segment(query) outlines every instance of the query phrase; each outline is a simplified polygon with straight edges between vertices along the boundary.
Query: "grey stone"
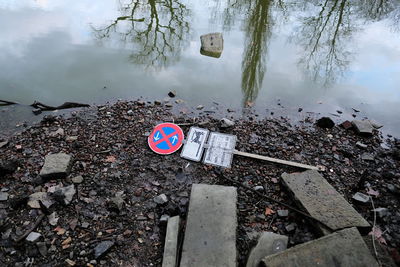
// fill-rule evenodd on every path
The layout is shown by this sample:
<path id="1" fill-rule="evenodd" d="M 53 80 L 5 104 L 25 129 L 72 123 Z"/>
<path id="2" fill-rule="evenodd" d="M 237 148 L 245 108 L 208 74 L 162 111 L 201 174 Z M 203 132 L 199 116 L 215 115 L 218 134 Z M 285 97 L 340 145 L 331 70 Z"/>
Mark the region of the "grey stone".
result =
<path id="1" fill-rule="evenodd" d="M 360 142 L 357 142 L 356 145 L 357 146 L 361 148 L 366 149 L 368 146 Z"/>
<path id="2" fill-rule="evenodd" d="M 164 204 L 168 202 L 168 197 L 164 194 L 160 194 L 162 195 L 159 195 L 153 198 L 155 199 L 152 200 L 158 204 Z"/>
<path id="3" fill-rule="evenodd" d="M 291 232 L 295 230 L 297 226 L 295 223 L 293 223 L 286 225 L 285 228 L 287 232 Z"/>
<path id="4" fill-rule="evenodd" d="M 114 242 L 112 241 L 103 241 L 97 245 L 94 249 L 95 259 L 97 259 L 106 253 L 114 244 Z"/>
<path id="5" fill-rule="evenodd" d="M 374 120 L 370 120 L 372 119 L 368 120 L 372 126 L 376 129 L 379 129 L 383 127 L 384 125 Z"/>
<path id="6" fill-rule="evenodd" d="M 54 213 L 51 213 L 48 217 L 49 224 L 53 226 L 57 225 L 59 218 L 57 217 L 56 212 L 52 212 Z"/>
<path id="7" fill-rule="evenodd" d="M 270 232 L 264 232 L 260 237 L 257 244 L 251 251 L 247 261 L 246 267 L 258 267 L 262 259 L 270 255 L 283 251 L 287 248 L 288 237 Z"/>
<path id="8" fill-rule="evenodd" d="M 64 136 L 64 130 L 61 128 L 60 128 L 55 131 L 50 133 L 49 136 L 51 137 Z"/>
<path id="9" fill-rule="evenodd" d="M 8 198 L 9 194 L 6 192 L 0 192 L 0 201 L 4 201 L 8 200 Z"/>
<path id="10" fill-rule="evenodd" d="M 74 177 L 71 179 L 73 183 L 78 184 L 82 183 L 83 182 L 83 178 L 80 174 L 79 176 Z"/>
<path id="11" fill-rule="evenodd" d="M 364 153 L 361 155 L 361 159 L 363 160 L 370 161 L 374 161 L 374 156 L 372 154 L 368 153 Z"/>
<path id="12" fill-rule="evenodd" d="M 74 185 L 73 184 L 68 186 L 60 188 L 59 188 L 55 191 L 55 195 L 60 196 L 63 200 L 64 204 L 68 205 L 69 204 L 70 204 L 76 192 Z"/>
<path id="13" fill-rule="evenodd" d="M 0 142 L 0 148 L 1 148 L 5 147 L 8 143 L 8 141 L 2 141 L 4 142 Z"/>
<path id="14" fill-rule="evenodd" d="M 38 240 L 41 236 L 41 234 L 37 232 L 31 232 L 26 238 L 26 240 L 30 242 L 34 242 Z"/>
<path id="15" fill-rule="evenodd" d="M 122 210 L 124 206 L 124 201 L 122 197 L 121 196 L 118 196 L 111 198 L 112 203 L 119 209 L 117 210 Z"/>
<path id="16" fill-rule="evenodd" d="M 193 184 L 192 188 L 186 227 L 186 231 L 182 250 L 181 267 L 201 267 L 205 266 L 212 267 L 236 267 L 236 240 L 237 214 L 236 210 L 237 192 L 235 187 L 199 184 Z"/>
<path id="17" fill-rule="evenodd" d="M 201 42 L 201 48 L 200 53 L 203 55 L 219 58 L 220 57 L 223 50 L 223 38 L 222 33 L 209 33 L 211 34 L 207 34 L 200 36 Z"/>
<path id="18" fill-rule="evenodd" d="M 355 193 L 357 194 L 354 194 L 352 198 L 357 201 L 363 203 L 369 203 L 370 201 L 370 196 L 364 194 L 359 192 Z"/>
<path id="19" fill-rule="evenodd" d="M 203 105 L 199 105 L 196 107 L 197 110 L 201 110 L 205 107 Z"/>
<path id="20" fill-rule="evenodd" d="M 309 242 L 293 247 L 282 252 L 268 256 L 262 260 L 264 265 L 269 267 L 288 266 L 330 266 L 353 267 L 378 267 L 379 265 L 368 249 L 357 229 L 353 227 L 354 228 L 348 228 Z"/>
<path id="21" fill-rule="evenodd" d="M 349 227 L 370 227 L 369 223 L 336 191 L 317 171 L 311 170 L 300 173 L 286 174 L 285 172 L 282 177 L 284 183 L 293 193 L 296 199 L 307 211 L 310 215 L 324 223 L 333 230 L 337 230 Z M 322 226 L 318 225 L 319 229 L 323 232 L 327 233 L 326 229 Z"/>
<path id="22" fill-rule="evenodd" d="M 386 186 L 389 191 L 390 192 L 394 194 L 399 194 L 400 192 L 399 190 L 395 185 L 391 184 L 387 184 L 387 186 Z"/>
<path id="23" fill-rule="evenodd" d="M 368 135 L 372 135 L 374 128 L 372 124 L 367 120 L 354 120 L 353 119 L 352 124 L 355 128 L 358 133 L 361 134 Z"/>
<path id="24" fill-rule="evenodd" d="M 134 112 L 132 110 L 128 110 L 127 113 L 127 115 L 132 116 L 134 115 Z"/>
<path id="25" fill-rule="evenodd" d="M 54 202 L 46 192 L 38 192 L 31 194 L 29 197 L 29 199 L 27 204 L 32 208 L 37 208 L 37 209 L 41 208 L 39 202 L 39 201 L 43 202 L 41 203 L 48 208 L 53 204 L 54 204 Z"/>
<path id="26" fill-rule="evenodd" d="M 45 162 L 40 172 L 40 176 L 44 178 L 62 178 L 66 177 L 69 173 L 72 163 L 72 158 L 71 156 L 64 153 L 60 153 L 56 154 L 50 154 L 45 157 Z"/>
<path id="27" fill-rule="evenodd" d="M 264 189 L 264 187 L 262 186 L 256 186 L 255 185 L 254 190 L 259 191 L 263 191 Z"/>
<path id="28" fill-rule="evenodd" d="M 180 220 L 179 216 L 176 216 L 169 218 L 167 228 L 164 248 L 164 252 L 162 264 L 162 267 L 175 267 L 177 262 L 178 242 L 179 228 L 180 224 Z"/>
<path id="29" fill-rule="evenodd" d="M 388 209 L 386 208 L 377 208 L 372 211 L 376 212 L 377 216 L 381 218 L 382 218 L 388 215 Z"/>
<path id="30" fill-rule="evenodd" d="M 83 222 L 81 225 L 81 227 L 85 229 L 89 227 L 89 223 L 87 222 Z"/>
<path id="31" fill-rule="evenodd" d="M 226 118 L 222 118 L 224 119 L 221 119 L 221 127 L 224 128 L 232 127 L 236 124 L 234 122 Z"/>
<path id="32" fill-rule="evenodd" d="M 47 257 L 47 247 L 45 242 L 37 242 L 36 245 L 37 246 L 39 251 L 41 255 L 45 257 L 46 255 Z"/>
<path id="33" fill-rule="evenodd" d="M 289 213 L 289 211 L 287 210 L 277 210 L 277 213 L 279 217 L 287 217 Z"/>
<path id="34" fill-rule="evenodd" d="M 67 136 L 65 140 L 68 142 L 73 142 L 78 140 L 78 136 Z"/>

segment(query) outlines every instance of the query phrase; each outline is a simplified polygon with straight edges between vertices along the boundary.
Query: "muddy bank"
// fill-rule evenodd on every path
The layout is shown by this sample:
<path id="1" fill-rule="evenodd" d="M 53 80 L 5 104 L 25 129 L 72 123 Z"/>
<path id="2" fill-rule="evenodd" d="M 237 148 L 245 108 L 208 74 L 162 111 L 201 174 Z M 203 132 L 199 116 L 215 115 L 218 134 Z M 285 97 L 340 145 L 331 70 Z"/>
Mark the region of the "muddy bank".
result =
<path id="1" fill-rule="evenodd" d="M 136 102 L 119 102 L 111 106 L 98 106 L 74 115 L 70 118 L 46 117 L 42 122 L 4 141 L 0 149 L 0 181 L 1 185 L 0 220 L 1 239 L 0 262 L 6 266 L 23 266 L 24 262 L 37 266 L 161 266 L 165 229 L 165 215 L 186 217 L 191 183 L 201 183 L 231 185 L 224 177 L 240 182 L 287 204 L 295 206 L 294 200 L 281 183 L 281 173 L 300 171 L 295 168 L 235 156 L 231 169 L 222 169 L 188 161 L 180 158 L 178 153 L 166 156 L 157 155 L 148 148 L 147 137 L 155 125 L 161 122 L 173 122 L 181 124 L 186 134 L 192 124 L 211 130 L 233 134 L 238 137 L 238 150 L 314 165 L 323 165 L 328 170 L 322 174 L 355 208 L 369 223 L 373 224 L 373 214 L 371 203 L 364 204 L 351 198 L 356 192 L 372 194 L 375 207 L 387 209 L 377 218 L 377 225 L 382 233 L 380 240 L 394 258 L 399 256 L 397 249 L 400 245 L 400 221 L 399 204 L 400 168 L 399 141 L 394 139 L 384 141 L 377 130 L 370 136 L 360 136 L 352 129 L 347 130 L 337 125 L 326 129 L 315 126 L 315 122 L 309 119 L 295 125 L 283 119 L 236 121 L 234 126 L 222 129 L 219 121 L 206 115 L 194 118 L 186 115 L 173 115 L 170 111 L 174 107 Z M 237 247 L 239 252 L 239 265 L 243 267 L 250 248 L 255 243 L 254 236 L 261 231 L 271 231 L 289 236 L 289 246 L 309 241 L 319 236 L 316 229 L 308 220 L 293 212 L 276 212 L 288 208 L 265 201 L 254 194 L 238 188 L 238 217 L 239 221 Z M 39 176 L 47 154 L 61 152 L 71 155 L 73 163 L 66 176 L 51 180 Z M 32 196 L 35 192 L 44 197 L 41 202 L 32 205 Z M 31 230 L 40 236 L 23 237 Z M 158 197 L 163 194 L 168 198 Z"/>

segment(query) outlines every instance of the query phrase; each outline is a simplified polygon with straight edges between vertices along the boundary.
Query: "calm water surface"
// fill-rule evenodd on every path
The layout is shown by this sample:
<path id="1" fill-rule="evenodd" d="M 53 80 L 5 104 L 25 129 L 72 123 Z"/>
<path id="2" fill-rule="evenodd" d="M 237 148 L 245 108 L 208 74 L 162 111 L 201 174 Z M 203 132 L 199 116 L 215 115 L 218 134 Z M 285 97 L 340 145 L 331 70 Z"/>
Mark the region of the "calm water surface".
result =
<path id="1" fill-rule="evenodd" d="M 304 0 L 300 1 L 236 0 L 221 1 L 169 0 L 128 1 L 122 0 L 81 0 L 77 1 L 57 0 L 0 0 L 0 98 L 30 105 L 35 100 L 54 105 L 69 101 L 97 103 L 120 98 L 135 99 L 142 96 L 148 99 L 163 99 L 170 90 L 176 90 L 179 97 L 192 106 L 201 104 L 208 108 L 215 102 L 238 111 L 252 109 L 263 115 L 281 111 L 290 116 L 304 116 L 305 112 L 335 113 L 339 110 L 343 111 L 341 118 L 351 118 L 352 108 L 358 109 L 357 118 L 369 117 L 383 123 L 387 132 L 400 136 L 400 5 L 398 0 Z M 222 32 L 224 37 L 224 51 L 219 59 L 200 55 L 200 35 L 211 32 Z M 14 109 L 2 109 L 0 121 L 11 118 Z"/>

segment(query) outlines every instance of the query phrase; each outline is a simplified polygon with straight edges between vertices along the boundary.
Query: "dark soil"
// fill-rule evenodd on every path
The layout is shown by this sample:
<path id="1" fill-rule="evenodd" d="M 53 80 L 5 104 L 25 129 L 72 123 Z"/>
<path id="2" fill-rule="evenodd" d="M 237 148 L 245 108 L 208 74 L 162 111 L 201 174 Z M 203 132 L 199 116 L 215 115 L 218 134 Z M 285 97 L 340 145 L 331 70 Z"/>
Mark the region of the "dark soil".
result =
<path id="1" fill-rule="evenodd" d="M 231 169 L 223 169 L 184 160 L 177 153 L 166 156 L 157 155 L 148 148 L 147 137 L 155 125 L 162 122 L 174 122 L 180 124 L 186 134 L 191 125 L 198 125 L 209 130 L 233 134 L 238 137 L 237 150 L 315 165 L 323 165 L 328 170 L 322 174 L 372 225 L 373 214 L 371 205 L 361 205 L 352 200 L 352 195 L 357 192 L 366 193 L 369 188 L 379 193 L 374 198 L 375 207 L 388 208 L 387 215 L 377 220 L 377 225 L 383 233 L 384 248 L 396 259 L 400 245 L 400 230 L 399 193 L 400 179 L 399 142 L 393 139 L 384 144 L 378 132 L 371 137 L 361 137 L 351 130 L 346 130 L 338 126 L 326 129 L 320 128 L 310 121 L 292 125 L 284 119 L 236 121 L 234 127 L 221 130 L 219 121 L 203 114 L 193 122 L 193 118 L 173 115 L 167 107 L 140 102 L 119 102 L 111 106 L 101 106 L 78 113 L 68 119 L 47 117 L 40 123 L 10 138 L 7 145 L 0 149 L 0 164 L 8 166 L 7 172 L 0 173 L 1 191 L 8 193 L 8 200 L 0 201 L 0 266 L 116 266 L 161 266 L 166 224 L 160 221 L 162 215 L 180 215 L 184 222 L 188 208 L 191 183 L 233 185 L 223 177 L 235 180 L 251 187 L 263 186 L 262 192 L 283 202 L 295 206 L 294 200 L 281 184 L 280 177 L 282 173 L 300 171 L 295 168 L 235 156 Z M 256 242 L 255 235 L 262 231 L 271 231 L 289 236 L 290 247 L 319 237 L 316 227 L 300 215 L 290 211 L 288 217 L 277 217 L 277 210 L 287 208 L 267 201 L 239 187 L 238 212 L 239 223 L 237 241 L 239 266 L 244 266 L 250 249 Z M 71 179 L 79 175 L 83 176 L 83 182 L 75 185 L 77 192 L 69 205 L 57 202 L 49 208 L 33 209 L 27 205 L 27 197 L 36 192 L 47 192 L 52 186 L 73 184 Z M 64 151 L 74 157 L 74 163 L 70 174 L 66 179 L 44 180 L 38 176 L 46 154 Z M 40 245 L 23 240 L 19 242 L 15 241 L 32 226 L 43 212 L 45 216 L 34 231 L 41 233 Z M 112 241 L 113 247 L 95 260 L 94 248 L 103 241 Z M 158 205 L 152 199 L 159 194 L 166 194 L 169 200 L 166 204 Z M 56 225 L 50 225 L 47 215 L 55 212 L 59 219 Z M 117 207 L 112 200 L 117 193 L 124 201 L 122 207 Z M 370 153 L 374 160 L 361 160 L 362 153 Z M 295 223 L 294 231 L 287 232 L 286 226 Z M 64 134 L 54 135 L 59 128 L 64 129 Z M 367 148 L 357 147 L 356 142 L 362 142 Z"/>

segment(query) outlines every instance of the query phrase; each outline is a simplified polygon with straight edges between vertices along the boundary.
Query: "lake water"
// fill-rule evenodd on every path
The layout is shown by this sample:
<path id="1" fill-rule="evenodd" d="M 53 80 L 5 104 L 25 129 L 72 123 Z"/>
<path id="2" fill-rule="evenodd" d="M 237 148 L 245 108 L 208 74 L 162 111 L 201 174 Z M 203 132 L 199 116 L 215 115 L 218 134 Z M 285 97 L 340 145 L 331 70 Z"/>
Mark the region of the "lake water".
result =
<path id="1" fill-rule="evenodd" d="M 306 112 L 333 113 L 344 119 L 356 114 L 358 118 L 369 117 L 384 124 L 385 131 L 400 137 L 400 3 L 396 0 L 325 0 L 278 1 L 258 0 L 206 0 L 202 1 L 176 0 L 150 0 L 146 1 L 104 0 L 0 0 L 0 98 L 30 105 L 34 100 L 53 105 L 59 105 L 67 101 L 99 103 L 120 98 L 129 100 L 141 97 L 151 100 L 163 100 L 170 90 L 175 90 L 178 97 L 194 107 L 200 104 L 209 109 L 215 101 L 225 108 L 235 109 L 239 112 L 251 109 L 262 115 L 280 112 L 290 117 L 302 117 Z M 208 57 L 200 54 L 200 35 L 220 31 L 224 38 L 224 49 L 220 58 Z M 1 114 L 0 121 L 12 118 L 13 108 L 7 107 Z M 362 111 L 354 114 L 352 108 Z"/>

